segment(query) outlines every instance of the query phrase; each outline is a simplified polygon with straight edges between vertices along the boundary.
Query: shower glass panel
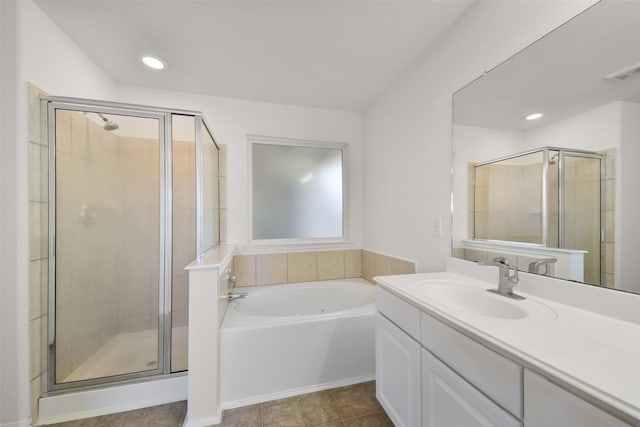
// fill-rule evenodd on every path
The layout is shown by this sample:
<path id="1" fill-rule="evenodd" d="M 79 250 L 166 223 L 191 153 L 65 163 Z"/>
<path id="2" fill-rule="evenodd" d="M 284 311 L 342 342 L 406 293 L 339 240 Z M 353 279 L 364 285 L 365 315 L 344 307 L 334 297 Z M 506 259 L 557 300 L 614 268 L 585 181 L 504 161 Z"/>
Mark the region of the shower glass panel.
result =
<path id="1" fill-rule="evenodd" d="M 219 166 L 218 149 L 212 137 L 203 121 L 200 118 L 198 125 L 201 144 L 201 163 L 202 189 L 202 208 L 201 225 L 202 229 L 201 236 L 201 247 L 200 254 L 204 253 L 219 243 L 219 213 L 218 201 L 219 195 Z"/>
<path id="2" fill-rule="evenodd" d="M 584 260 L 584 282 L 591 284 L 601 284 L 601 159 L 563 153 L 563 192 L 564 216 L 562 225 L 562 232 L 563 247 L 570 249 L 582 249 L 587 251 Z"/>
<path id="3" fill-rule="evenodd" d="M 555 150 L 548 151 L 548 164 L 547 183 L 546 187 L 547 193 L 547 242 L 546 246 L 553 248 L 561 248 L 559 224 L 560 224 L 560 172 L 560 152 Z"/>
<path id="4" fill-rule="evenodd" d="M 196 173 L 195 169 L 196 161 L 196 122 L 194 116 L 172 114 L 172 138 L 173 218 L 172 240 L 173 244 L 171 306 L 172 318 L 171 331 L 171 372 L 183 371 L 187 369 L 188 327 L 188 272 L 183 268 L 196 258 Z"/>
<path id="5" fill-rule="evenodd" d="M 542 182 L 544 158 L 542 151 L 475 166 L 474 205 L 474 227 L 476 239 L 513 241 L 542 244 L 544 238 L 542 225 L 543 203 Z"/>
<path id="6" fill-rule="evenodd" d="M 133 116 L 114 113 L 108 110 L 80 110 L 55 108 L 55 338 L 54 364 L 56 384 L 75 382 L 145 372 L 158 373 L 161 365 L 159 322 L 161 296 L 159 290 L 162 282 L 161 205 L 161 154 L 160 137 L 165 126 L 161 115 Z"/>
<path id="7" fill-rule="evenodd" d="M 219 243 L 218 147 L 205 124 L 201 113 L 69 98 L 46 98 L 49 151 L 49 231 L 48 354 L 48 391 L 62 391 L 167 375 L 187 370 L 189 283 L 185 266 Z"/>

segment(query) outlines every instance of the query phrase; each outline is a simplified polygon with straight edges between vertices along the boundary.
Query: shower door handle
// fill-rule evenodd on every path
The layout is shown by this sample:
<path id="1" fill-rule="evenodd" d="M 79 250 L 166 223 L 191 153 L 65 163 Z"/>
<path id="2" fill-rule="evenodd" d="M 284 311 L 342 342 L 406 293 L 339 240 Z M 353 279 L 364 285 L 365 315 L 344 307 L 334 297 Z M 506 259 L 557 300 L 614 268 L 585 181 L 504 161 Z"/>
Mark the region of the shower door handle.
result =
<path id="1" fill-rule="evenodd" d="M 48 281 L 47 285 L 48 291 L 48 296 L 47 300 L 48 304 L 48 311 L 49 315 L 47 316 L 48 324 L 48 345 L 52 347 L 55 343 L 55 334 L 56 330 L 55 325 L 55 274 L 56 252 L 56 238 L 55 234 L 52 234 L 50 242 L 50 246 L 49 250 L 51 254 L 48 269 Z"/>

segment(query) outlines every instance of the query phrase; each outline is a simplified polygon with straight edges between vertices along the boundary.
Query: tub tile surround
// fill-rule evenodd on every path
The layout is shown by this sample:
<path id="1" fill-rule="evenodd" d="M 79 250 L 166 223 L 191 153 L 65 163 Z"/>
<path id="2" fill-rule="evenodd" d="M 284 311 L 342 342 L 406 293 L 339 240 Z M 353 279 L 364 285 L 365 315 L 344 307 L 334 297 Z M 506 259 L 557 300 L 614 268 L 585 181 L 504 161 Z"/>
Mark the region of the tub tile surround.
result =
<path id="1" fill-rule="evenodd" d="M 372 283 L 374 276 L 393 274 L 410 274 L 415 273 L 416 267 L 414 262 L 360 249 L 349 249 L 345 250 L 313 251 L 300 252 L 257 254 L 245 254 L 235 255 L 233 261 L 233 272 L 237 279 L 235 287 L 246 287 L 275 284 L 299 283 L 320 280 L 330 280 L 348 278 L 363 278 Z"/>
<path id="2" fill-rule="evenodd" d="M 256 256 L 256 280 L 257 284 L 265 285 L 274 284 L 287 283 L 288 263 L 288 254 L 264 254 Z"/>

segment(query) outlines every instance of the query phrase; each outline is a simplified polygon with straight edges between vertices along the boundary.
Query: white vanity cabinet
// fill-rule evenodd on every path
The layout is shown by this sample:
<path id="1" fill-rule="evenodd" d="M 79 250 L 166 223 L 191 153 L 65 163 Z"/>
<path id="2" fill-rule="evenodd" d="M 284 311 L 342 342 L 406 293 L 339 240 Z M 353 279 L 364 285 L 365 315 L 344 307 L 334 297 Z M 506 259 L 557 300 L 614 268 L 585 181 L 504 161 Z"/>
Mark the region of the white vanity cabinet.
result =
<path id="1" fill-rule="evenodd" d="M 421 385 L 420 370 L 421 346 L 419 342 L 420 336 L 420 310 L 377 286 L 377 295 L 376 302 L 378 310 L 376 317 L 376 396 L 396 427 L 415 427 L 421 424 L 421 410 L 420 403 Z"/>
<path id="2" fill-rule="evenodd" d="M 489 350 L 422 312 L 418 308 L 379 288 L 377 295 L 376 364 L 377 397 L 396 427 L 418 427 L 483 426 L 514 427 L 523 426 L 519 420 L 491 399 L 496 400 L 519 416 L 521 412 L 522 390 L 522 368 L 501 356 Z M 472 379 L 474 385 L 437 359 L 431 352 L 446 360 L 458 372 Z"/>
<path id="3" fill-rule="evenodd" d="M 525 427 L 571 426 L 590 427 L 629 427 L 630 425 L 623 422 L 580 398 L 557 386 L 538 374 L 525 370 L 524 383 Z"/>
<path id="4" fill-rule="evenodd" d="M 409 303 L 379 286 L 377 290 L 376 365 L 377 397 L 396 427 L 453 427 L 457 426 L 536 427 L 566 426 L 595 427 L 627 427 L 631 426 L 599 408 L 552 383 L 542 376 L 527 369 L 430 315 L 427 310 Z"/>
<path id="5" fill-rule="evenodd" d="M 393 422 L 396 427 L 412 427 L 419 426 L 421 417 L 420 398 L 421 385 L 420 380 L 420 344 L 378 312 L 376 318 L 376 394 L 379 401 Z"/>

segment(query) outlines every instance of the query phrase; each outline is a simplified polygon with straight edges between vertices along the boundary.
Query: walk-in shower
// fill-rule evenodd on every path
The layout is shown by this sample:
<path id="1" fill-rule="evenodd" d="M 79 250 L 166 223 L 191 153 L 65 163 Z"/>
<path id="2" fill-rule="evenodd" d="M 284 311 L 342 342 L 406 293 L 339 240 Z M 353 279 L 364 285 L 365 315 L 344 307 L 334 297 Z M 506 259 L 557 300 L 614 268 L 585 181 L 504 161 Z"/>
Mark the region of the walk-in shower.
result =
<path id="1" fill-rule="evenodd" d="M 606 206 L 603 183 L 606 179 L 606 154 L 552 147 L 538 149 L 472 165 L 470 200 L 471 212 L 469 226 L 471 236 L 476 240 L 514 242 L 544 247 L 574 250 L 584 254 L 584 281 L 593 284 L 601 284 L 606 257 L 614 254 L 604 254 L 604 230 L 605 210 L 614 208 Z"/>
<path id="2" fill-rule="evenodd" d="M 49 282 L 48 341 L 49 391 L 53 391 L 178 373 L 187 370 L 188 277 L 183 267 L 219 243 L 218 148 L 201 113 L 64 98 L 48 98 L 43 101 L 46 108 L 49 149 Z"/>

